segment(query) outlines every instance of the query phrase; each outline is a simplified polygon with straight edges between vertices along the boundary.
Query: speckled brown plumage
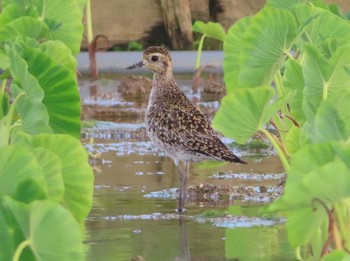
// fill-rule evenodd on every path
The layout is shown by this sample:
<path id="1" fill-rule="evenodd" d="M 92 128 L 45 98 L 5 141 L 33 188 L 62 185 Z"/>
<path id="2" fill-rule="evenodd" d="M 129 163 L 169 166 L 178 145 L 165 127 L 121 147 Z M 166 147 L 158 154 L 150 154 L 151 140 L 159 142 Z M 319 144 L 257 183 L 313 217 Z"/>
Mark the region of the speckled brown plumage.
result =
<path id="1" fill-rule="evenodd" d="M 186 161 L 186 172 L 189 167 L 189 162 L 205 160 L 209 159 L 223 161 L 227 161 L 241 163 L 245 163 L 234 154 L 216 135 L 211 126 L 210 120 L 194 105 L 188 99 L 175 82 L 172 71 L 172 60 L 170 54 L 165 48 L 159 47 L 149 47 L 144 52 L 142 61 L 127 68 L 132 69 L 138 67 L 146 67 L 154 72 L 153 84 L 147 109 L 146 116 L 146 126 L 149 137 L 159 149 L 163 151 L 174 160 L 177 166 L 179 166 L 179 161 Z M 182 211 L 184 198 L 183 185 L 186 186 L 186 178 L 187 174 L 182 173 L 181 179 L 180 194 L 179 211 Z"/>

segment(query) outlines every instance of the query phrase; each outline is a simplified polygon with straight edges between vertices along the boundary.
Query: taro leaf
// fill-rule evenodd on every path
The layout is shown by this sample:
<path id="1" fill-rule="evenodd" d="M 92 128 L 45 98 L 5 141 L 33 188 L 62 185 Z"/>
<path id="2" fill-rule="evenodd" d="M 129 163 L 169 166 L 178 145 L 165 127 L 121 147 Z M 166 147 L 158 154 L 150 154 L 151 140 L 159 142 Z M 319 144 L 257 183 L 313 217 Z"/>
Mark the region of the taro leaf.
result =
<path id="1" fill-rule="evenodd" d="M 311 206 L 303 208 L 290 210 L 288 212 L 288 217 L 286 227 L 288 231 L 288 238 L 290 243 L 293 247 L 297 247 L 303 245 L 307 245 L 314 235 L 320 228 L 324 228 L 324 224 L 329 220 L 324 209 L 318 208 L 314 209 Z"/>
<path id="2" fill-rule="evenodd" d="M 66 0 L 61 0 L 59 1 L 47 1 L 43 2 L 39 1 L 38 6 L 39 14 L 40 12 L 45 19 L 49 19 L 51 25 L 53 23 L 61 25 L 57 28 L 49 32 L 50 37 L 48 38 L 55 40 L 60 40 L 70 48 L 74 56 L 79 53 L 83 33 L 82 16 L 82 12 L 79 5 L 78 6 L 78 1 Z"/>
<path id="3" fill-rule="evenodd" d="M 53 131 L 49 125 L 49 115 L 47 110 L 45 106 L 43 105 L 42 100 L 44 96 L 44 93 L 39 84 L 37 79 L 32 75 L 28 71 L 28 66 L 25 60 L 24 60 L 15 52 L 13 48 L 6 47 L 6 49 L 8 56 L 10 60 L 10 71 L 12 76 L 14 80 L 11 85 L 11 89 L 12 93 L 15 97 L 18 95 L 24 90 L 25 94 L 24 96 L 20 97 L 20 101 L 17 104 L 18 110 L 21 116 L 23 128 L 25 131 L 31 134 L 37 134 L 43 132 L 47 132 L 49 133 Z M 20 88 L 17 84 L 16 83 L 20 84 Z"/>
<path id="4" fill-rule="evenodd" d="M 10 1 L 22 9 L 23 6 L 37 10 L 41 17 L 40 18 L 25 17 L 21 17 L 8 24 L 10 25 L 15 21 L 21 19 L 21 22 L 16 22 L 16 26 L 21 29 L 20 32 L 33 38 L 39 39 L 34 32 L 36 32 L 40 29 L 40 25 L 44 27 L 44 32 L 48 39 L 57 40 L 61 41 L 71 49 L 73 55 L 77 55 L 79 52 L 83 33 L 82 18 L 82 7 L 86 2 L 86 0 L 78 0 L 74 1 L 70 0 L 50 1 L 27 1 L 24 5 L 23 0 Z M 10 30 L 5 28 L 7 32 L 11 32 L 11 30 L 16 30 L 17 27 L 11 26 Z M 3 6 L 9 7 L 8 3 L 2 3 Z M 25 24 L 22 19 L 27 19 Z M 12 35 L 8 34 L 8 36 L 14 37 L 12 32 Z M 3 29 L 0 28 L 0 35 Z M 22 30 L 22 28 L 26 28 L 27 30 Z M 35 21 L 28 21 L 31 19 Z"/>
<path id="5" fill-rule="evenodd" d="M 333 250 L 332 252 L 324 256 L 321 260 L 322 261 L 350 261 L 350 255 L 344 250 Z"/>
<path id="6" fill-rule="evenodd" d="M 19 183 L 17 187 L 16 191 L 12 197 L 14 199 L 21 202 L 28 203 L 29 203 L 35 200 L 39 200 L 46 199 L 48 195 L 47 194 L 42 188 L 40 184 L 35 180 L 31 179 L 28 179 L 24 181 Z"/>
<path id="7" fill-rule="evenodd" d="M 9 109 L 9 97 L 7 93 L 5 92 L 0 90 L 0 119 L 2 119 L 7 113 Z"/>
<path id="8" fill-rule="evenodd" d="M 84 256 L 83 237 L 82 238 L 80 227 L 69 211 L 59 204 L 48 200 L 35 201 L 28 205 L 22 203 L 7 197 L 4 200 L 4 204 L 11 211 L 23 234 L 26 242 L 28 244 L 27 248 L 31 250 L 37 261 L 55 261 L 84 260 Z"/>
<path id="9" fill-rule="evenodd" d="M 313 198 L 317 198 L 321 200 L 326 203 L 333 203 L 344 198 L 350 197 L 350 181 L 349 168 L 342 162 L 331 162 L 329 163 L 315 168 L 303 179 L 302 184 L 305 190 L 307 190 L 311 194 Z"/>
<path id="10" fill-rule="evenodd" d="M 343 45 L 337 49 L 337 50 L 329 60 L 324 57 L 315 47 L 311 45 L 304 46 L 305 60 L 303 66 L 303 71 L 305 82 L 303 108 L 308 121 L 313 122 L 317 110 L 322 100 L 324 100 L 330 97 L 334 94 L 340 93 L 347 90 L 350 85 L 350 76 L 344 67 L 350 63 L 350 45 Z"/>
<path id="11" fill-rule="evenodd" d="M 229 55 L 233 52 L 240 52 L 239 70 L 238 78 L 232 78 L 233 82 L 229 81 L 224 82 L 229 86 L 251 87 L 271 84 L 276 73 L 283 65 L 286 58 L 285 53 L 289 51 L 297 35 L 296 24 L 294 17 L 288 10 L 271 8 L 266 7 L 251 19 L 250 23 L 243 36 L 242 43 L 243 48 L 241 50 L 233 49 L 225 49 L 224 56 Z M 225 70 L 225 74 L 229 74 L 231 70 L 238 69 L 229 67 L 224 65 Z"/>
<path id="12" fill-rule="evenodd" d="M 36 115 L 36 118 L 23 118 L 22 120 L 29 124 L 33 121 L 41 120 L 42 125 L 31 124 L 30 126 L 24 125 L 25 130 L 33 134 L 43 132 L 52 132 L 51 127 L 55 133 L 64 133 L 69 134 L 78 138 L 80 135 L 80 98 L 75 77 L 70 70 L 73 66 L 70 55 L 62 55 L 57 64 L 53 59 L 48 56 L 52 52 L 51 47 L 54 51 L 65 50 L 59 42 L 52 42 L 43 46 L 44 53 L 37 48 L 27 48 L 21 51 L 20 55 L 16 54 L 12 49 L 7 48 L 9 56 L 11 60 L 11 73 L 16 83 L 20 85 L 32 101 L 32 103 L 26 106 L 26 110 L 35 103 L 36 107 L 31 109 L 41 110 L 41 114 Z M 20 114 L 27 112 L 22 110 Z M 46 109 L 42 108 L 44 103 Z"/>
<path id="13" fill-rule="evenodd" d="M 3 26 L 8 23 L 9 23 L 14 20 L 21 17 L 26 17 L 39 18 L 39 14 L 38 14 L 36 9 L 32 8 L 24 8 L 23 3 L 20 5 L 11 3 L 2 9 L 2 11 L 0 15 L 0 25 Z"/>
<path id="14" fill-rule="evenodd" d="M 310 129 L 308 134 L 310 138 L 314 143 L 332 141 L 346 141 L 350 134 L 345 127 L 345 123 L 340 117 L 337 110 L 334 107 L 327 99 L 326 101 L 322 102 L 318 109 L 316 114 L 314 123 L 312 128 Z M 343 108 L 343 110 L 347 110 L 348 114 L 350 113 L 349 109 Z M 347 101 L 347 107 L 350 107 L 349 100 Z"/>
<path id="15" fill-rule="evenodd" d="M 34 137 L 32 141 L 34 147 L 40 147 L 49 150 L 57 155 L 61 161 L 62 173 L 65 191 L 63 202 L 65 206 L 69 209 L 79 222 L 82 223 L 89 212 L 92 204 L 93 182 L 93 173 L 88 161 L 88 157 L 86 152 L 79 140 L 67 135 L 40 134 Z"/>
<path id="16" fill-rule="evenodd" d="M 302 143 L 300 135 L 301 130 L 299 127 L 293 126 L 292 126 L 288 133 L 286 137 L 285 144 L 287 149 L 290 154 L 294 154 L 295 153 L 302 147 Z"/>
<path id="17" fill-rule="evenodd" d="M 54 60 L 57 64 L 57 65 L 65 67 L 68 71 L 70 71 L 74 79 L 75 79 L 76 73 L 77 60 L 73 57 L 69 48 L 60 41 L 46 41 L 39 46 L 39 49 L 45 54 Z"/>
<path id="18" fill-rule="evenodd" d="M 201 21 L 196 21 L 193 26 L 192 29 L 194 32 L 200 33 L 204 35 L 217 40 L 224 41 L 226 36 L 225 31 L 222 25 L 218 23 L 211 22 L 205 23 Z"/>
<path id="19" fill-rule="evenodd" d="M 304 41 L 300 43 L 303 45 L 307 43 L 311 43 L 317 47 L 321 47 L 324 43 L 326 39 L 342 39 L 350 43 L 350 25 L 347 21 L 332 13 L 326 10 L 319 8 L 315 8 L 305 5 L 300 5 L 295 8 L 295 13 L 300 24 L 304 24 L 306 25 L 303 29 L 303 34 L 301 38 Z M 312 17 L 315 18 L 310 22 L 306 22 Z"/>
<path id="20" fill-rule="evenodd" d="M 0 27 L 0 41 L 6 41 L 11 40 L 17 37 L 18 36 L 34 38 L 39 40 L 47 35 L 49 30 L 46 24 L 40 20 L 30 17 L 20 17 Z"/>
<path id="21" fill-rule="evenodd" d="M 45 179 L 47 184 L 48 190 L 48 198 L 58 202 L 62 201 L 64 194 L 64 186 L 63 179 L 61 171 L 61 161 L 59 157 L 55 153 L 43 148 L 38 148 L 34 149 L 33 153 L 39 163 L 44 171 Z"/>
<path id="22" fill-rule="evenodd" d="M 11 195 L 15 193 L 18 185 L 22 182 L 32 179 L 36 181 L 41 187 L 43 191 L 47 192 L 47 187 L 44 176 L 42 168 L 37 161 L 33 154 L 29 150 L 24 147 L 20 145 L 10 145 L 6 147 L 0 148 L 0 195 L 8 194 Z"/>
<path id="23" fill-rule="evenodd" d="M 24 241 L 24 236 L 19 226 L 9 208 L 4 202 L 3 197 L 0 197 L 0 238 L 5 239 L 1 241 L 0 248 L 0 260 L 13 260 L 13 256 L 20 242 Z M 34 260 L 33 256 L 26 248 L 22 253 L 21 260 L 29 261 Z M 27 218 L 28 218 L 27 213 L 20 213 Z"/>
<path id="24" fill-rule="evenodd" d="M 284 1 L 276 0 L 268 0 L 266 4 L 266 6 L 269 6 L 277 8 L 286 9 L 291 9 L 297 4 L 305 2 L 305 0 L 282 0 Z"/>
<path id="25" fill-rule="evenodd" d="M 283 82 L 286 90 L 291 91 L 296 91 L 296 93 L 289 103 L 291 112 L 291 116 L 301 125 L 306 121 L 305 116 L 302 109 L 303 95 L 304 84 L 305 85 L 301 66 L 299 62 L 295 60 L 288 60 L 285 64 L 285 72 L 283 78 Z"/>
<path id="26" fill-rule="evenodd" d="M 222 132 L 226 136 L 233 138 L 239 143 L 245 143 L 253 135 L 264 126 L 269 119 L 270 121 L 271 112 L 268 108 L 271 100 L 275 93 L 274 89 L 269 86 L 261 86 L 263 87 L 249 88 L 245 88 L 235 89 L 229 94 L 223 98 L 221 105 L 213 121 L 213 127 Z"/>
<path id="27" fill-rule="evenodd" d="M 224 70 L 224 79 L 227 93 L 229 93 L 236 87 L 240 87 L 237 85 L 238 81 L 240 69 L 239 57 L 244 45 L 243 37 L 245 32 L 249 25 L 252 17 L 244 17 L 232 25 L 229 30 L 227 34 L 226 38 L 224 42 L 224 62 L 223 66 Z"/>
<path id="28" fill-rule="evenodd" d="M 288 178 L 285 187 L 284 195 L 278 200 L 271 204 L 269 208 L 272 211 L 276 211 L 293 209 L 297 208 L 310 207 L 313 199 L 313 197 L 309 192 L 309 190 L 302 186 L 302 182 L 305 177 L 316 168 L 320 167 L 335 160 L 335 155 L 334 150 L 331 143 L 323 143 L 319 144 L 304 145 L 298 152 L 294 154 L 291 161 L 290 170 L 288 174 Z"/>
<path id="29" fill-rule="evenodd" d="M 80 138 L 80 97 L 75 78 L 72 74 L 72 72 L 56 63 L 56 62 L 46 54 L 37 49 L 31 48 L 24 51 L 23 56 L 25 57 L 29 67 L 29 71 L 38 81 L 45 94 L 42 102 L 47 107 L 50 118 L 50 125 L 55 133 L 62 133 L 69 134 L 77 138 Z M 66 64 L 71 64 L 70 61 L 66 61 Z M 63 55 L 62 57 L 67 57 Z"/>

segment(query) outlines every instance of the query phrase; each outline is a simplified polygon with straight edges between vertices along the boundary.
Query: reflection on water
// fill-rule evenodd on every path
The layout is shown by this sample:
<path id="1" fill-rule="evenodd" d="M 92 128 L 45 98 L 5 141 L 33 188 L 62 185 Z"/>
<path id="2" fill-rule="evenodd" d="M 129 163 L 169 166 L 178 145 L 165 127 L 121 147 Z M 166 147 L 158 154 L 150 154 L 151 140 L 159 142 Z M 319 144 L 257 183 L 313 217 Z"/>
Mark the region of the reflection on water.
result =
<path id="1" fill-rule="evenodd" d="M 100 122 L 95 126 L 85 129 L 82 141 L 90 153 L 101 155 L 101 162 L 95 165 L 95 188 L 93 208 L 86 222 L 86 237 L 87 261 L 105 260 L 122 261 L 135 260 L 140 261 L 207 260 L 215 261 L 242 260 L 295 260 L 293 252 L 288 245 L 283 220 L 263 218 L 260 212 L 261 204 L 256 195 L 268 195 L 272 200 L 273 190 L 283 178 L 283 169 L 278 159 L 268 151 L 265 155 L 254 155 L 250 152 L 232 149 L 250 163 L 246 165 L 201 163 L 192 166 L 189 183 L 195 190 L 205 184 L 214 185 L 214 189 L 229 187 L 235 193 L 245 193 L 252 198 L 225 198 L 222 203 L 203 192 L 203 198 L 189 199 L 185 216 L 180 216 L 175 212 L 176 202 L 174 198 L 179 182 L 175 166 L 171 160 L 155 149 L 146 136 L 143 126 L 143 116 L 145 103 L 131 100 L 125 101 L 117 93 L 111 96 L 113 100 L 100 101 L 99 105 L 93 104 L 96 99 L 90 95 L 103 92 L 109 98 L 109 92 L 116 92 L 117 82 L 105 81 L 106 85 L 96 85 L 92 91 L 82 84 L 81 91 L 86 102 L 85 108 L 90 114 L 84 115 L 87 120 L 91 114 L 98 120 L 105 120 L 106 112 L 111 122 Z M 208 98 L 198 101 L 201 106 L 217 109 L 217 104 Z M 224 214 L 218 216 L 201 216 L 210 209 Z M 124 113 L 127 109 L 133 112 L 126 117 Z M 103 111 L 102 117 L 98 119 L 98 110 Z M 225 138 L 224 142 L 231 142 Z"/>

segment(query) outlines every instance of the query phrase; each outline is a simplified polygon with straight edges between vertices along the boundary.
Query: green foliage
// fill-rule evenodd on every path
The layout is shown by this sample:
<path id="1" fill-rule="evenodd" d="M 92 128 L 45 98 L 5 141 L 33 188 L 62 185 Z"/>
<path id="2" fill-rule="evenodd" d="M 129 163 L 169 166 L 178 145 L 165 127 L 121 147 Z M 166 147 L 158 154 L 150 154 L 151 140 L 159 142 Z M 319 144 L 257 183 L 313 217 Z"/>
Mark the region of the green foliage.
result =
<path id="1" fill-rule="evenodd" d="M 61 0 L 57 1 L 29 1 L 5 0 L 1 2 L 0 27 L 0 68 L 5 72 L 0 76 L 3 81 L 0 88 L 0 221 L 1 230 L 0 235 L 4 240 L 0 245 L 0 260 L 84 260 L 82 225 L 91 208 L 93 188 L 93 173 L 88 161 L 87 153 L 79 141 L 80 133 L 80 98 L 77 85 L 75 69 L 77 62 L 75 56 L 79 50 L 82 37 L 82 10 L 86 1 Z M 10 94 L 4 91 L 8 77 L 12 79 L 10 85 Z"/>
<path id="2" fill-rule="evenodd" d="M 264 8 L 255 16 L 239 20 L 229 29 L 224 41 L 224 78 L 227 90 L 227 96 L 223 98 L 221 106 L 213 122 L 214 127 L 240 143 L 245 143 L 257 132 L 263 133 L 274 146 L 288 174 L 284 195 L 270 206 L 270 211 L 282 211 L 288 216 L 287 227 L 289 241 L 293 247 L 311 246 L 314 258 L 325 260 L 347 260 L 350 247 L 350 149 L 349 145 L 350 131 L 350 56 L 350 23 L 344 19 L 336 6 L 317 1 L 292 0 L 284 1 L 269 0 Z M 276 130 L 273 134 L 265 127 L 269 121 Z"/>
<path id="3" fill-rule="evenodd" d="M 196 21 L 191 29 L 195 32 L 202 34 L 198 47 L 198 51 L 196 63 L 196 69 L 199 69 L 200 65 L 200 56 L 203 48 L 204 38 L 209 37 L 220 41 L 224 41 L 226 36 L 225 30 L 221 24 L 212 22 L 205 23 L 201 21 Z"/>

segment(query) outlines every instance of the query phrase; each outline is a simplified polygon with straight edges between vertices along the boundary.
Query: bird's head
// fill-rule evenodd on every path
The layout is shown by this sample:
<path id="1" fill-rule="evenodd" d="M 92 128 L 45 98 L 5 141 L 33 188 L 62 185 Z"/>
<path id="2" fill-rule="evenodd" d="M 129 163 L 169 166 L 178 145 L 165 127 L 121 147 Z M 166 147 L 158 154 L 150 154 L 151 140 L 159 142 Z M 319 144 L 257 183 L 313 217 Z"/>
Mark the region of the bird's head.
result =
<path id="1" fill-rule="evenodd" d="M 132 69 L 144 67 L 147 68 L 157 74 L 166 74 L 172 71 L 172 60 L 170 54 L 168 50 L 162 47 L 156 46 L 151 46 L 146 49 L 143 54 L 143 60 L 128 67 L 126 68 L 128 69 Z"/>

